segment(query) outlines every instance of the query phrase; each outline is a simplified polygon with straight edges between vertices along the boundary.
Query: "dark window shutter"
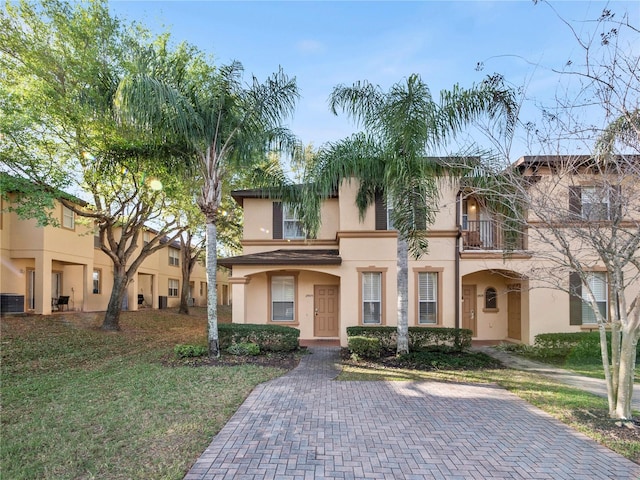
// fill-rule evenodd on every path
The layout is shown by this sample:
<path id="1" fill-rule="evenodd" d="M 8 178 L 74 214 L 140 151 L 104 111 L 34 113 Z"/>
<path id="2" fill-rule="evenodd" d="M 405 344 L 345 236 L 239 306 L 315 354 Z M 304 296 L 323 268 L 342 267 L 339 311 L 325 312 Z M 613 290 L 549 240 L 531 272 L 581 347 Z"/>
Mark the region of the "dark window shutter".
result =
<path id="1" fill-rule="evenodd" d="M 582 216 L 581 193 L 581 186 L 569 186 L 569 211 L 573 214 L 578 216 Z"/>
<path id="2" fill-rule="evenodd" d="M 273 223 L 272 227 L 273 235 L 273 239 L 283 239 L 283 218 L 282 203 L 278 202 L 273 202 Z"/>
<path id="3" fill-rule="evenodd" d="M 387 214 L 386 203 L 384 199 L 384 195 L 381 191 L 377 191 L 375 195 L 375 230 L 387 230 Z"/>
<path id="4" fill-rule="evenodd" d="M 582 325 L 582 282 L 579 274 L 575 272 L 571 273 L 569 278 L 570 288 L 570 325 Z"/>

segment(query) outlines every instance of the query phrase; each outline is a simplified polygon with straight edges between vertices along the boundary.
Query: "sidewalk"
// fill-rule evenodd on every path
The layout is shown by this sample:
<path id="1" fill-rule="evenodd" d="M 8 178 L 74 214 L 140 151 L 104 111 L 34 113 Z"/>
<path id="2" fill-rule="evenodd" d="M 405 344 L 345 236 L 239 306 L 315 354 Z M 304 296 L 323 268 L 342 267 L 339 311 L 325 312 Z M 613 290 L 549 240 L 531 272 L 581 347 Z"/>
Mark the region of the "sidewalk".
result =
<path id="1" fill-rule="evenodd" d="M 185 476 L 185 480 L 299 480 L 322 479 L 332 480 L 363 479 L 415 480 L 511 479 L 562 480 L 637 480 L 640 476 L 640 466 L 611 451 L 505 390 L 494 385 L 460 384 L 436 382 L 334 381 L 340 367 L 339 347 L 313 347 L 302 359 L 299 366 L 284 376 L 257 386 Z"/>
<path id="2" fill-rule="evenodd" d="M 607 392 L 605 380 L 576 375 L 569 371 L 538 362 L 530 360 L 514 354 L 498 350 L 490 346 L 474 346 L 471 350 L 480 351 L 499 360 L 507 367 L 520 370 L 529 371 L 551 378 L 565 384 L 594 394 L 601 397 L 607 398 Z M 640 411 L 640 385 L 636 384 L 634 390 L 634 395 L 632 401 L 632 410 Z"/>

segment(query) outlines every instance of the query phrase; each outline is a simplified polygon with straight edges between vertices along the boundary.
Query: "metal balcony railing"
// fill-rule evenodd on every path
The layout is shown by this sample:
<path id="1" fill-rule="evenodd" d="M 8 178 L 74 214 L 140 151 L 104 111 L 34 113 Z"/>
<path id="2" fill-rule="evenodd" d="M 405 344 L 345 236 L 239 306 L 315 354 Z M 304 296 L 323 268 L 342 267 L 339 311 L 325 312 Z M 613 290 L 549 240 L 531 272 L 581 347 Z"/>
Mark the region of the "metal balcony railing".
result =
<path id="1" fill-rule="evenodd" d="M 524 250 L 524 235 L 520 232 L 507 232 L 496 222 L 492 220 L 482 220 L 478 221 L 466 220 L 462 226 L 463 250 L 496 250 L 500 251 L 507 250 Z"/>

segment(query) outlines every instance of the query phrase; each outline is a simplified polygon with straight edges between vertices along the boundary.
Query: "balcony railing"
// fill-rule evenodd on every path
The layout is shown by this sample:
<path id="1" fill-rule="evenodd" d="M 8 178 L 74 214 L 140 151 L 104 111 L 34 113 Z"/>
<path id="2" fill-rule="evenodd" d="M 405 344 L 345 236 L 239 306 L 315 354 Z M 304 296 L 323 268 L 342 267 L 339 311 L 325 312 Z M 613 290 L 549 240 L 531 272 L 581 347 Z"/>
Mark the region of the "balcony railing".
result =
<path id="1" fill-rule="evenodd" d="M 478 221 L 466 220 L 462 227 L 463 250 L 524 250 L 524 235 L 520 232 L 507 232 L 493 220 L 482 220 Z"/>

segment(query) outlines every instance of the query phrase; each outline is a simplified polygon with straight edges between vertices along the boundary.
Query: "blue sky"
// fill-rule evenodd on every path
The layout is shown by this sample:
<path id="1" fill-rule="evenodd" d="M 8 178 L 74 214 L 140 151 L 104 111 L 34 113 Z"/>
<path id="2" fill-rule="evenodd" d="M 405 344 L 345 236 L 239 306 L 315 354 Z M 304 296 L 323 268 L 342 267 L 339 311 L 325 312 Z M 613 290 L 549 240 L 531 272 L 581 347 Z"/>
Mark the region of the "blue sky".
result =
<path id="1" fill-rule="evenodd" d="M 334 86 L 366 80 L 386 88 L 414 73 L 419 73 L 434 94 L 457 83 L 467 86 L 480 81 L 488 73 L 500 72 L 514 86 L 526 85 L 527 104 L 549 101 L 555 92 L 558 79 L 549 68 L 560 68 L 579 53 L 571 33 L 547 4 L 534 5 L 531 0 L 497 1 L 469 1 L 355 1 L 197 1 L 111 1 L 110 6 L 114 14 L 125 19 L 138 21 L 155 32 L 170 31 L 175 42 L 188 41 L 213 56 L 215 64 L 238 60 L 245 66 L 246 80 L 253 74 L 262 80 L 282 66 L 286 73 L 297 78 L 301 96 L 296 114 L 288 124 L 304 143 L 312 142 L 315 146 L 347 136 L 357 129 L 347 118 L 333 116 L 327 108 L 327 100 Z M 640 1 L 555 1 L 551 5 L 564 19 L 572 21 L 583 34 L 593 29 L 593 23 L 585 22 L 598 17 L 604 7 L 609 8 L 621 16 L 626 10 L 635 25 L 640 25 Z M 477 62 L 484 62 L 484 71 L 476 71 Z M 537 111 L 525 109 L 525 115 L 534 117 Z M 516 156 L 536 152 L 516 151 Z"/>

